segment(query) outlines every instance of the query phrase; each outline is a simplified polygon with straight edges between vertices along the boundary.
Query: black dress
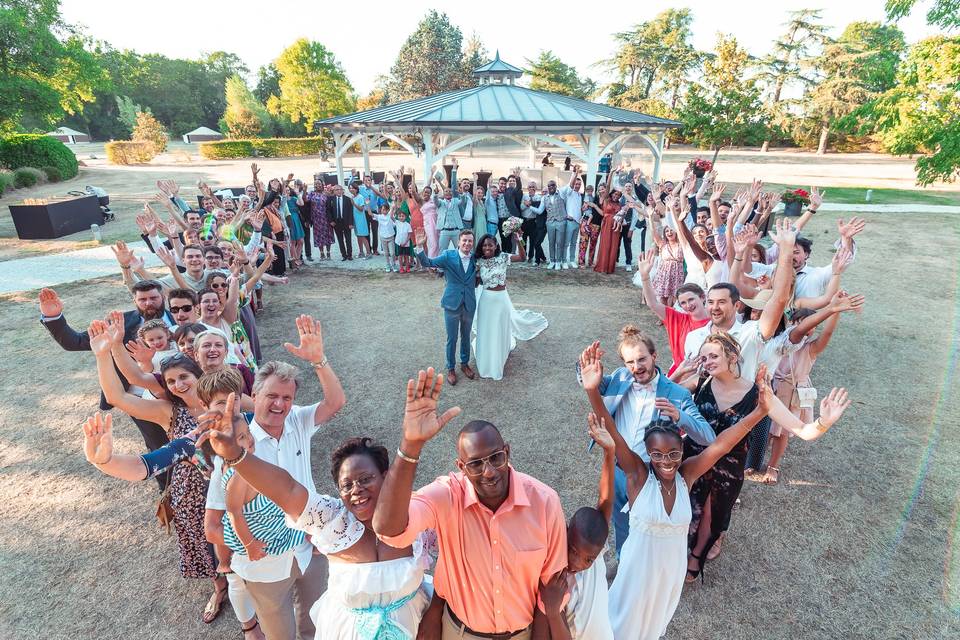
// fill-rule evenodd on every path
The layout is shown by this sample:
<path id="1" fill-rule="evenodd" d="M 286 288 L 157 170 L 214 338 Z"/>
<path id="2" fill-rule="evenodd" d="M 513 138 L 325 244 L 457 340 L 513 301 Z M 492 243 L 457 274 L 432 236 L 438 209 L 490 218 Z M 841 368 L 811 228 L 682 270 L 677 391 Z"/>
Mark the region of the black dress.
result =
<path id="1" fill-rule="evenodd" d="M 743 485 L 749 434 L 739 442 L 706 473 L 696 481 L 690 491 L 692 514 L 688 544 L 692 550 L 696 544 L 697 536 L 707 498 L 711 496 L 711 527 L 710 536 L 704 549 L 709 550 L 720 535 L 728 529 L 733 508 Z M 743 398 L 726 410 L 720 412 L 712 388 L 712 377 L 701 381 L 694 395 L 695 402 L 702 416 L 713 428 L 717 435 L 736 424 L 756 408 L 759 396 L 757 386 L 753 385 Z M 700 454 L 705 448 L 686 438 L 684 442 L 684 458 Z"/>

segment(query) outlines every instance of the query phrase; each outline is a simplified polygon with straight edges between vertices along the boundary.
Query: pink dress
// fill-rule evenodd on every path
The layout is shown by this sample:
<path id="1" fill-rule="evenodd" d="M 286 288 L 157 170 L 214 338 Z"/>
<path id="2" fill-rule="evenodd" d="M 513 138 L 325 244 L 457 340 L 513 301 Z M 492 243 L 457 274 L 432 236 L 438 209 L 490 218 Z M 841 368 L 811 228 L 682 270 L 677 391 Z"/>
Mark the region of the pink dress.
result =
<path id="1" fill-rule="evenodd" d="M 434 258 L 439 255 L 439 241 L 437 225 L 437 213 L 435 204 L 431 201 L 426 201 L 420 207 L 420 212 L 422 215 L 422 226 L 425 231 L 427 240 L 427 257 Z"/>
<path id="2" fill-rule="evenodd" d="M 816 357 L 811 354 L 811 342 L 807 342 L 798 350 L 783 357 L 773 377 L 773 383 L 776 396 L 790 409 L 792 413 L 806 423 L 814 421 L 813 408 L 801 408 L 796 390 L 797 386 L 806 387 L 812 386 L 810 376 Z M 785 431 L 781 425 L 775 421 L 771 423 L 770 436 L 778 436 Z"/>
<path id="3" fill-rule="evenodd" d="M 654 277 L 653 286 L 657 295 L 663 298 L 675 297 L 678 287 L 684 282 L 683 261 L 683 254 L 679 243 L 673 243 L 665 242 L 660 250 L 660 264 Z"/>

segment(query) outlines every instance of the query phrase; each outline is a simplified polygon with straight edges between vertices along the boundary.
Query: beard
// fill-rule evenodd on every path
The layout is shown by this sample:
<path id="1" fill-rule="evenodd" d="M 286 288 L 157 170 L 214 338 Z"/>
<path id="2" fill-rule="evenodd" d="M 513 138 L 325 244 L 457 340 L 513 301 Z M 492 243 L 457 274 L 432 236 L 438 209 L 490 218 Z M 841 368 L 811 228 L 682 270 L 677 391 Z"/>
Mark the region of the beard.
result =
<path id="1" fill-rule="evenodd" d="M 165 309 L 162 306 L 158 308 L 149 307 L 144 309 L 140 309 L 141 316 L 146 320 L 161 319 L 163 318 Z"/>

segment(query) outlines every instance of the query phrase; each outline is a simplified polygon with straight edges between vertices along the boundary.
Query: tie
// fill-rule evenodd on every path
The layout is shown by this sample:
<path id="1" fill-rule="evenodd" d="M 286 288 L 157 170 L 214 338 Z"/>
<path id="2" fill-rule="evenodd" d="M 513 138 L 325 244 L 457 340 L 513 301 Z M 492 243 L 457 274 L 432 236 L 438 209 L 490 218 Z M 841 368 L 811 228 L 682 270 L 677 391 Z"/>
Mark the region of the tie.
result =
<path id="1" fill-rule="evenodd" d="M 338 220 L 342 220 L 342 197 L 338 199 Z"/>
<path id="2" fill-rule="evenodd" d="M 638 391 L 643 391 L 654 392 L 654 385 L 651 383 L 641 384 L 643 383 L 633 382 L 632 385 L 633 390 Z"/>

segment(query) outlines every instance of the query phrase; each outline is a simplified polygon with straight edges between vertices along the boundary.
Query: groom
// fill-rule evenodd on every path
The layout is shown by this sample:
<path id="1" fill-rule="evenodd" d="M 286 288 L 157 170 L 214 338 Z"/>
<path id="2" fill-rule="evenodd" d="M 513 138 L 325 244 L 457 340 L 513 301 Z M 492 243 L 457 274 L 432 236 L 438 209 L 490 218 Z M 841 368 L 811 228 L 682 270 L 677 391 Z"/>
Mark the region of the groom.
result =
<path id="1" fill-rule="evenodd" d="M 418 257 L 422 264 L 442 270 L 446 282 L 441 304 L 444 310 L 446 333 L 446 355 L 447 381 L 452 385 L 456 385 L 457 377 L 454 370 L 458 333 L 460 340 L 460 350 L 461 370 L 467 378 L 472 379 L 476 376 L 469 364 L 470 356 L 470 338 L 473 319 L 476 306 L 476 268 L 473 254 L 474 236 L 471 229 L 465 229 L 458 232 L 458 250 L 447 250 L 441 253 L 435 258 L 429 258 L 424 251 L 426 236 L 424 231 L 416 230 L 416 241 L 419 248 Z"/>

